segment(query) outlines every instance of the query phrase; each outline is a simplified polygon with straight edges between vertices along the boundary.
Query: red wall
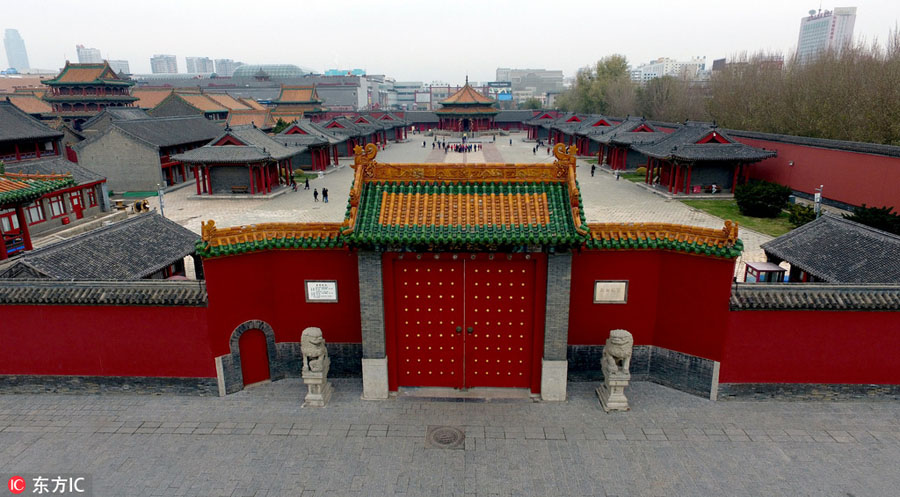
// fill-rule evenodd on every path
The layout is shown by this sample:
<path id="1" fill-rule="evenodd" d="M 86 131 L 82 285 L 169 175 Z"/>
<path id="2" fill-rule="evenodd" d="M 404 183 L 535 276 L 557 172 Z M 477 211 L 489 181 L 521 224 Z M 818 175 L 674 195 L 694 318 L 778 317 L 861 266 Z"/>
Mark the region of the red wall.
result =
<path id="1" fill-rule="evenodd" d="M 730 259 L 717 259 L 679 253 L 653 250 L 585 251 L 574 254 L 572 268 L 572 285 L 569 321 L 569 343 L 573 345 L 598 345 L 604 343 L 611 329 L 623 328 L 632 333 L 636 345 L 654 345 L 718 361 L 721 357 L 727 317 L 734 261 Z M 593 304 L 593 285 L 595 280 L 629 280 L 628 297 L 626 304 Z"/>
<path id="2" fill-rule="evenodd" d="M 206 315 L 207 308 L 201 307 L 58 306 L 2 306 L 2 344 L 0 348 L 0 374 L 179 377 L 216 377 L 215 364 L 208 345 Z"/>
<path id="3" fill-rule="evenodd" d="M 729 326 L 720 373 L 720 383 L 840 383 L 863 384 L 900 384 L 900 361 L 897 356 L 900 346 L 900 314 L 894 312 L 768 311 L 741 311 L 729 313 L 728 322 Z"/>
<path id="4" fill-rule="evenodd" d="M 748 145 L 778 151 L 778 156 L 752 165 L 750 169 L 752 178 L 775 182 L 812 195 L 819 185 L 824 185 L 823 197 L 853 205 L 884 206 L 895 206 L 900 208 L 900 190 L 896 179 L 900 170 L 900 158 L 858 153 L 739 137 L 734 137 L 739 141 Z M 790 161 L 794 162 L 793 166 L 788 165 Z"/>
<path id="5" fill-rule="evenodd" d="M 273 327 L 278 342 L 299 342 L 301 331 L 307 327 L 321 327 L 326 341 L 336 343 L 361 343 L 361 334 L 357 256 L 355 252 L 344 250 L 274 250 L 203 260 L 209 298 L 209 337 L 214 357 L 229 353 L 229 340 L 234 329 L 247 320 L 256 319 L 264 321 Z M 323 280 L 337 280 L 339 303 L 306 303 L 304 282 L 308 279 Z"/>

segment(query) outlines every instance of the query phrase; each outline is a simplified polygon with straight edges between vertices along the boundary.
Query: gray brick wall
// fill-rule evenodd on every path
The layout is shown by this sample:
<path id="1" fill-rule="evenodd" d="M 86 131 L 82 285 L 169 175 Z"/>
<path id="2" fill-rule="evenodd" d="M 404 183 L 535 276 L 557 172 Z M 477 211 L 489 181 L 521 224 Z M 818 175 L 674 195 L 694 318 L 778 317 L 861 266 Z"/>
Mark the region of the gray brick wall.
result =
<path id="1" fill-rule="evenodd" d="M 240 166 L 217 166 L 210 168 L 210 180 L 212 188 L 212 193 L 232 193 L 231 186 L 246 186 L 249 194 L 250 180 L 249 168 L 244 165 Z"/>
<path id="2" fill-rule="evenodd" d="M 0 375 L 0 394 L 21 393 L 77 393 L 81 394 L 102 393 L 171 394 L 213 396 L 218 395 L 217 382 L 216 378 L 147 377 L 85 376 L 23 375 Z"/>
<path id="3" fill-rule="evenodd" d="M 363 358 L 372 359 L 380 359 L 385 358 L 384 292 L 382 274 L 382 257 L 380 252 L 359 251 L 358 256 L 359 260 L 358 267 L 360 291 L 360 307 L 362 334 L 362 346 Z"/>
<path id="4" fill-rule="evenodd" d="M 720 383 L 718 387 L 718 400 L 765 400 L 770 399 L 793 400 L 889 400 L 900 400 L 900 385 L 882 384 L 821 384 L 759 383 Z"/>
<path id="5" fill-rule="evenodd" d="M 546 303 L 544 344 L 543 358 L 547 360 L 565 360 L 567 354 L 566 350 L 568 339 L 568 323 L 571 287 L 571 269 L 572 257 L 571 253 L 548 255 L 548 265 Z"/>
<path id="6" fill-rule="evenodd" d="M 157 184 L 163 182 L 158 150 L 150 145 L 125 135 L 115 128 L 110 128 L 105 134 L 77 145 L 79 163 L 90 170 L 106 177 L 108 189 L 115 192 L 130 191 L 146 191 L 155 190 Z"/>
<path id="7" fill-rule="evenodd" d="M 645 380 L 704 397 L 709 399 L 713 384 L 715 361 L 655 346 L 634 346 L 631 365 L 632 381 Z M 600 368 L 603 346 L 589 345 L 573 345 L 568 347 L 569 381 L 602 381 L 603 375 Z"/>

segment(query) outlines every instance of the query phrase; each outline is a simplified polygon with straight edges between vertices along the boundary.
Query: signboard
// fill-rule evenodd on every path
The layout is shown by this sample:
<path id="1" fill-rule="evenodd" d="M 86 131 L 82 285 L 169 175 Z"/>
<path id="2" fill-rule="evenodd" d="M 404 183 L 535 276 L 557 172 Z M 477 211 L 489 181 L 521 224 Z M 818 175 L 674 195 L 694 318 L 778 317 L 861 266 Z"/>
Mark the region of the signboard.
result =
<path id="1" fill-rule="evenodd" d="M 628 281 L 609 281 L 595 280 L 593 303 L 626 303 L 627 299 Z"/>
<path id="2" fill-rule="evenodd" d="M 496 81 L 492 82 L 487 82 L 488 87 L 493 88 L 511 88 L 511 82 L 509 81 Z"/>
<path id="3" fill-rule="evenodd" d="M 337 284 L 336 280 L 305 280 L 305 287 L 306 301 L 314 303 L 338 303 Z"/>
<path id="4" fill-rule="evenodd" d="M 510 101 L 512 100 L 512 96 L 509 92 L 505 92 L 503 93 L 499 93 L 497 96 L 498 101 Z"/>

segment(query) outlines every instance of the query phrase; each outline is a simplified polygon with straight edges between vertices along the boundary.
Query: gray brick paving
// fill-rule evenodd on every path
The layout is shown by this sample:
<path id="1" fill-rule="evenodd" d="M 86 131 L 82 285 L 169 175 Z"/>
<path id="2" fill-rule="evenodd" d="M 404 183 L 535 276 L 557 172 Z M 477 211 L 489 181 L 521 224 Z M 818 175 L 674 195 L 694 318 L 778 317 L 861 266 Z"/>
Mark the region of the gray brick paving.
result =
<path id="1" fill-rule="evenodd" d="M 403 496 L 674 495 L 895 495 L 900 479 L 895 462 L 900 459 L 900 403 L 887 401 L 809 402 L 766 401 L 716 403 L 648 382 L 636 382 L 627 392 L 633 407 L 631 412 L 606 414 L 599 407 L 591 382 L 570 384 L 570 400 L 564 403 L 514 402 L 437 402 L 407 397 L 380 402 L 360 401 L 361 381 L 338 378 L 332 404 L 324 409 L 300 409 L 302 381 L 289 379 L 252 387 L 224 398 L 118 394 L 88 395 L 0 395 L 0 475 L 41 472 L 90 473 L 97 496 L 183 495 L 272 496 L 292 495 L 337 496 L 399 495 Z M 466 433 L 464 450 L 429 449 L 425 443 L 426 428 L 437 425 L 457 426 Z"/>

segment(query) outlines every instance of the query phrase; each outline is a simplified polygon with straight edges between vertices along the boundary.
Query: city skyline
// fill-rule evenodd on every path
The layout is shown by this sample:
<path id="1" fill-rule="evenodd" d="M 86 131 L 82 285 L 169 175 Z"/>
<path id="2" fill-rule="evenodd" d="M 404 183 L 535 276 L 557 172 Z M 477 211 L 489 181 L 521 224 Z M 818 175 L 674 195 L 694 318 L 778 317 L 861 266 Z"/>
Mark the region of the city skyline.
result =
<path id="1" fill-rule="evenodd" d="M 176 54 L 181 68 L 186 56 L 198 55 L 215 59 L 231 59 L 251 64 L 285 63 L 317 69 L 360 67 L 372 74 L 386 74 L 400 81 L 411 80 L 459 82 L 467 75 L 474 81 L 492 81 L 497 67 L 535 67 L 561 69 L 568 78 L 579 69 L 609 54 L 622 53 L 633 67 L 664 56 L 681 61 L 704 55 L 708 61 L 744 52 L 777 51 L 787 54 L 796 49 L 799 20 L 820 5 L 762 0 L 751 9 L 689 1 L 675 4 L 649 0 L 640 6 L 569 2 L 554 6 L 551 23 L 544 4 L 537 2 L 497 2 L 486 5 L 465 1 L 439 7 L 428 5 L 412 8 L 405 2 L 388 1 L 375 6 L 357 1 L 323 5 L 304 5 L 304 14 L 324 21 L 310 24 L 305 36 L 325 40 L 322 48 L 297 50 L 286 36 L 281 44 L 259 37 L 225 39 L 209 36 L 194 27 L 192 19 L 201 14 L 211 24 L 238 27 L 238 32 L 286 32 L 289 16 L 250 16 L 239 6 L 221 5 L 209 10 L 210 2 L 198 1 L 186 5 L 164 0 L 155 9 L 140 13 L 143 21 L 137 26 L 126 18 L 109 12 L 103 3 L 87 1 L 76 11 L 40 19 L 29 17 L 26 6 L 14 3 L 5 8 L 10 28 L 17 29 L 29 43 L 29 57 L 33 68 L 55 70 L 78 58 L 72 49 L 76 43 L 99 48 L 104 59 L 128 60 L 135 74 L 150 73 L 150 57 L 162 53 Z M 846 6 L 857 6 L 856 39 L 885 41 L 899 17 L 894 4 L 887 0 L 863 0 L 822 6 L 823 11 Z M 597 19 L 590 29 L 568 29 L 568 19 Z M 354 36 L 337 36 L 334 26 L 352 25 Z M 298 7 L 285 1 L 270 7 L 285 13 Z M 359 50 L 367 39 L 378 40 L 378 50 Z M 65 2 L 50 0 L 49 9 L 63 8 Z M 86 30 L 84 26 L 95 25 L 99 18 L 104 30 Z M 434 25 L 458 27 L 450 30 L 433 30 Z M 349 2 L 353 16 L 347 16 Z M 9 65 L 4 57 L 0 66 Z"/>

